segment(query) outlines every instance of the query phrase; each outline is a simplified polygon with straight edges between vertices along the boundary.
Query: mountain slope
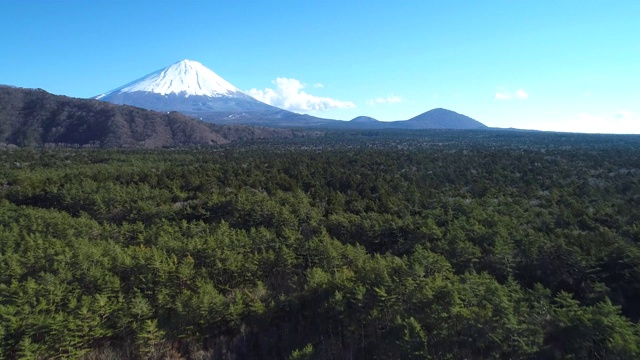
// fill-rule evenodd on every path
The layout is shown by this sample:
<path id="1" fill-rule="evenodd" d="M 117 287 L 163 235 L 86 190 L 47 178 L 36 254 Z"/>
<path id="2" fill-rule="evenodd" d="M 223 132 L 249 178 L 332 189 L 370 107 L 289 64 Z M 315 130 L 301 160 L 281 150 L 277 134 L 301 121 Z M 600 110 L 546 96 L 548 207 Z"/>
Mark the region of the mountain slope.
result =
<path id="1" fill-rule="evenodd" d="M 120 106 L 100 101 L 53 95 L 41 90 L 25 89 L 6 86 L 0 86 L 0 142 L 22 146 L 40 146 L 48 143 L 70 145 L 108 147 L 140 147 L 151 148 L 167 146 L 178 146 L 223 144 L 236 139 L 250 139 L 270 137 L 290 137 L 295 135 L 291 130 L 266 129 L 237 126 L 223 126 L 204 123 L 175 112 L 161 113 L 128 106 Z"/>

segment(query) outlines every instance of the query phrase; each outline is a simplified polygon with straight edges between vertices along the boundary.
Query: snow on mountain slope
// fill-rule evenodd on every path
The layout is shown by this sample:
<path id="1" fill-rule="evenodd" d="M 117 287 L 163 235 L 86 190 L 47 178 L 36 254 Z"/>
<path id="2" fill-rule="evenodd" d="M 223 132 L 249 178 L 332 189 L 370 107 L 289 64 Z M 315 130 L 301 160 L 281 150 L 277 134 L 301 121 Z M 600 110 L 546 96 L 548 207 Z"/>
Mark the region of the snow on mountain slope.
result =
<path id="1" fill-rule="evenodd" d="M 182 95 L 186 97 L 193 95 L 214 97 L 238 95 L 241 91 L 199 62 L 186 59 L 173 64 L 166 68 L 154 72 L 130 83 L 104 94 L 95 97 L 95 99 L 101 99 L 110 95 L 119 93 L 148 92 L 164 95 L 173 93 Z"/>

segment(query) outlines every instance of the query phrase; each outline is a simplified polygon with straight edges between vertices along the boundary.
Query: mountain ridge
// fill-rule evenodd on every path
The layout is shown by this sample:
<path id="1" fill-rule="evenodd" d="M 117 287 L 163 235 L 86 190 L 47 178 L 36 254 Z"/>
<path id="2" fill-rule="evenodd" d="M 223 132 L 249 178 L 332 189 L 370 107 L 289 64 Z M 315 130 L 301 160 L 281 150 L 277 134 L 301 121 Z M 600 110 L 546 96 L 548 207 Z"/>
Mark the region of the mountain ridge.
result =
<path id="1" fill-rule="evenodd" d="M 61 95 L 53 95 L 41 89 L 29 89 L 0 85 L 0 143 L 22 146 L 42 146 L 48 144 L 100 147 L 135 147 L 150 148 L 206 145 L 220 145 L 239 140 L 251 140 L 268 138 L 301 136 L 305 135 L 287 129 L 275 129 L 234 125 L 220 125 L 202 122 L 177 112 L 158 112 L 126 105 L 117 105 L 98 100 L 74 98 Z"/>

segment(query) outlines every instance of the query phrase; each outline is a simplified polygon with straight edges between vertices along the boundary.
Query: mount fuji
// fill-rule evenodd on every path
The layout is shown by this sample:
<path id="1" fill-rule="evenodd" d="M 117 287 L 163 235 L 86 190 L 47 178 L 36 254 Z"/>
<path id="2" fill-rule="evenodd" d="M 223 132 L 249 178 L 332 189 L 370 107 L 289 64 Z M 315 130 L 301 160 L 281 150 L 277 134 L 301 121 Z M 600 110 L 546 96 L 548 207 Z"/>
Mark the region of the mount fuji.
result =
<path id="1" fill-rule="evenodd" d="M 243 93 L 218 75 L 198 62 L 184 59 L 165 68 L 154 72 L 146 76 L 107 93 L 96 97 L 98 99 L 108 98 L 120 94 L 140 92 L 149 92 L 161 95 L 165 95 L 173 93 L 184 95 L 185 97 L 194 96 L 223 97 L 223 96 L 245 98 Z"/>
<path id="2" fill-rule="evenodd" d="M 299 125 L 313 125 L 317 122 L 325 122 L 329 120 L 316 118 L 311 116 L 298 114 L 277 108 L 259 101 L 247 95 L 199 62 L 185 59 L 106 93 L 93 97 L 96 99 L 122 105 L 130 105 L 156 111 L 175 111 L 210 122 L 221 123 L 239 123 L 282 126 Z"/>

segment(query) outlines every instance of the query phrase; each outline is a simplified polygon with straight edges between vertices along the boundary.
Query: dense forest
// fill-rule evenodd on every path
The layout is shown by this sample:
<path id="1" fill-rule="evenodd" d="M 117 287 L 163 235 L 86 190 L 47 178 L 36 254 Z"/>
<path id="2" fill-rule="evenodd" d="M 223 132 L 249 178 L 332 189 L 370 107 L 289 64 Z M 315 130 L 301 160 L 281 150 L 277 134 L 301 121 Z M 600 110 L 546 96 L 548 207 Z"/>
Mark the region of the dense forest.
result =
<path id="1" fill-rule="evenodd" d="M 78 358 L 91 359 L 640 359 L 640 136 L 580 135 L 498 131 L 446 131 L 398 132 L 336 133 L 317 138 L 281 140 L 203 149 L 120 150 L 44 148 L 0 148 L 0 359 Z"/>

